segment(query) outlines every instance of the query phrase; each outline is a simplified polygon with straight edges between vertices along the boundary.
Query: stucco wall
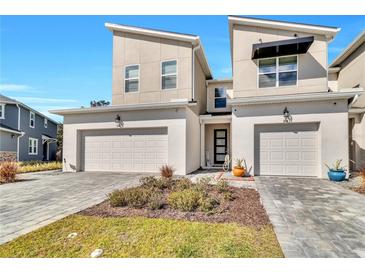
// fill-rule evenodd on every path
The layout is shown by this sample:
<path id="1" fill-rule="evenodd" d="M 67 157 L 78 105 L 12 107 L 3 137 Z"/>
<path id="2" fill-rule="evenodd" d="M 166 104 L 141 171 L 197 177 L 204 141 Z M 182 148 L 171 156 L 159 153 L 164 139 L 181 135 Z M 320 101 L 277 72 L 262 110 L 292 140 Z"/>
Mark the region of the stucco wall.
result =
<path id="1" fill-rule="evenodd" d="M 233 81 L 229 82 L 219 82 L 209 83 L 207 87 L 207 111 L 210 113 L 223 112 L 227 112 L 231 111 L 231 107 L 227 104 L 226 108 L 220 108 L 216 109 L 215 106 L 215 100 L 214 102 L 215 96 L 215 88 L 226 88 L 226 90 L 230 90 L 233 89 Z"/>
<path id="2" fill-rule="evenodd" d="M 338 88 L 341 89 L 348 88 L 352 88 L 358 85 L 361 87 L 365 88 L 365 43 L 351 54 L 341 65 L 341 70 L 338 76 Z"/>
<path id="3" fill-rule="evenodd" d="M 115 31 L 113 34 L 113 62 L 112 85 L 112 105 L 157 102 L 165 102 L 174 99 L 191 99 L 192 81 L 192 47 L 189 43 L 135 34 L 123 33 Z M 161 61 L 173 60 L 177 59 L 177 89 L 173 90 L 161 90 Z M 124 93 L 124 75 L 125 65 L 140 64 L 140 73 L 139 92 Z"/>
<path id="4" fill-rule="evenodd" d="M 200 144 L 200 124 L 199 117 L 192 109 L 188 108 L 186 110 L 186 173 L 192 172 L 200 168 L 200 151 L 201 153 Z"/>
<path id="5" fill-rule="evenodd" d="M 80 165 L 81 147 L 81 136 L 82 130 L 99 129 L 112 129 L 116 128 L 115 119 L 116 113 L 121 116 L 123 123 L 123 128 L 142 128 L 167 127 L 168 133 L 168 164 L 174 167 L 176 174 L 182 175 L 186 174 L 186 150 L 186 112 L 184 108 L 176 108 L 178 109 L 162 110 L 128 111 L 126 112 L 112 112 L 92 114 L 64 115 L 64 127 L 63 154 L 64 160 L 63 171 L 79 171 L 81 167 Z"/>
<path id="6" fill-rule="evenodd" d="M 312 36 L 313 34 L 257 27 L 247 26 L 235 25 L 233 29 L 233 69 L 234 81 L 233 85 L 235 97 L 264 96 L 268 95 L 300 93 L 324 91 L 327 91 L 327 43 L 324 36 L 314 35 L 315 39 L 313 43 L 306 54 L 302 54 L 298 55 L 298 86 L 293 86 L 270 88 L 258 88 L 258 64 L 257 60 L 252 60 L 252 45 L 257 43 L 261 40 L 263 43 L 281 40 L 294 39 L 294 33 L 301 37 Z"/>
<path id="7" fill-rule="evenodd" d="M 207 108 L 206 87 L 206 79 L 205 74 L 199 61 L 197 57 L 195 55 L 195 70 L 194 68 L 195 74 L 194 78 L 195 84 L 194 82 L 195 87 L 194 91 L 195 93 L 195 98 L 194 98 L 198 105 L 196 113 L 201 114 L 205 113 Z"/>
<path id="8" fill-rule="evenodd" d="M 352 129 L 352 137 L 354 153 L 354 158 L 355 162 L 354 165 L 356 170 L 358 170 L 365 166 L 365 115 L 364 113 L 362 114 L 352 114 L 351 117 L 354 118 L 354 124 Z"/>
<path id="9" fill-rule="evenodd" d="M 254 175 L 254 146 L 254 131 L 255 125 L 274 124 L 283 124 L 283 117 L 282 113 L 284 108 L 287 107 L 292 115 L 293 123 L 319 123 L 319 149 L 320 153 L 319 162 L 319 172 L 318 177 L 327 178 L 327 171 L 323 163 L 331 164 L 338 159 L 343 159 L 343 163 L 348 166 L 349 159 L 348 156 L 348 121 L 347 104 L 346 100 L 339 100 L 335 101 L 311 102 L 280 104 L 273 104 L 238 107 L 233 107 L 232 122 L 232 158 L 245 158 L 247 162 L 248 166 L 253 166 L 252 172 Z"/>

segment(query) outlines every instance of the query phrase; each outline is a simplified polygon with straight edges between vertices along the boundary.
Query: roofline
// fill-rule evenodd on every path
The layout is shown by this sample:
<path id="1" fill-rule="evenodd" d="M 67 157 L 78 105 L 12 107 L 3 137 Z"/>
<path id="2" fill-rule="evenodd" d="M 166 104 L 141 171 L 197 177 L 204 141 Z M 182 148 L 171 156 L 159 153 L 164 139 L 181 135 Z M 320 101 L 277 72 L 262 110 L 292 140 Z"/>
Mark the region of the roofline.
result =
<path id="1" fill-rule="evenodd" d="M 13 130 L 6 128 L 1 127 L 1 124 L 0 127 L 0 131 L 3 131 L 19 135 L 23 135 L 25 133 L 20 131 L 14 130 Z"/>
<path id="2" fill-rule="evenodd" d="M 216 79 L 206 80 L 207 85 L 208 84 L 221 83 L 232 83 L 233 81 L 233 79 L 232 78 L 229 78 L 225 79 Z"/>
<path id="3" fill-rule="evenodd" d="M 284 21 L 265 19 L 254 18 L 250 17 L 245 17 L 229 15 L 228 17 L 228 21 L 237 24 L 253 26 L 257 26 L 261 27 L 278 29 L 289 29 L 297 31 L 307 32 L 315 34 L 322 34 L 327 36 L 331 35 L 335 36 L 341 29 L 341 28 L 325 26 L 320 25 L 308 24 L 290 22 Z"/>
<path id="4" fill-rule="evenodd" d="M 334 67 L 338 66 L 348 57 L 363 43 L 365 42 L 365 28 L 343 51 L 339 54 L 331 64 L 330 67 Z"/>
<path id="5" fill-rule="evenodd" d="M 242 98 L 230 99 L 227 100 L 228 105 L 234 106 L 237 105 L 254 105 L 261 104 L 280 103 L 295 102 L 322 101 L 338 99 L 348 99 L 353 97 L 356 95 L 360 95 L 364 92 L 362 88 L 355 88 L 345 92 L 320 92 L 316 93 L 294 94 L 288 95 L 258 96 L 246 98 Z"/>
<path id="6" fill-rule="evenodd" d="M 147 110 L 154 109 L 160 109 L 181 108 L 191 106 L 195 106 L 198 104 L 195 102 L 193 103 L 186 100 L 180 101 L 175 101 L 164 103 L 148 103 L 134 104 L 116 105 L 101 107 L 76 108 L 72 109 L 67 109 L 51 110 L 48 112 L 55 114 L 61 115 L 76 114 L 97 113 L 121 111 Z"/>
<path id="7" fill-rule="evenodd" d="M 1 101 L 0 99 L 0 103 L 10 104 L 19 105 L 33 112 L 34 112 L 40 116 L 47 119 L 47 120 L 52 122 L 56 124 L 57 125 L 62 124 L 52 119 L 40 112 L 30 107 L 19 101 L 6 96 L 2 94 L 0 95 L 6 98 L 11 100 L 9 101 Z"/>
<path id="8" fill-rule="evenodd" d="M 195 35 L 178 33 L 174 32 L 157 30 L 155 29 L 144 28 L 126 25 L 111 23 L 106 22 L 105 27 L 111 31 L 119 31 L 129 33 L 133 33 L 151 36 L 170 39 L 182 41 L 189 42 L 193 44 L 199 44 L 200 40 L 199 36 Z"/>
<path id="9" fill-rule="evenodd" d="M 111 31 L 118 31 L 127 33 L 131 33 L 149 36 L 163 38 L 173 40 L 181 41 L 191 43 L 193 47 L 200 46 L 201 56 L 202 54 L 203 60 L 204 72 L 209 79 L 213 77 L 212 71 L 209 65 L 208 60 L 206 56 L 204 48 L 199 36 L 190 34 L 186 34 L 168 31 L 156 30 L 157 29 L 144 28 L 126 25 L 110 23 L 106 22 L 105 27 Z"/>

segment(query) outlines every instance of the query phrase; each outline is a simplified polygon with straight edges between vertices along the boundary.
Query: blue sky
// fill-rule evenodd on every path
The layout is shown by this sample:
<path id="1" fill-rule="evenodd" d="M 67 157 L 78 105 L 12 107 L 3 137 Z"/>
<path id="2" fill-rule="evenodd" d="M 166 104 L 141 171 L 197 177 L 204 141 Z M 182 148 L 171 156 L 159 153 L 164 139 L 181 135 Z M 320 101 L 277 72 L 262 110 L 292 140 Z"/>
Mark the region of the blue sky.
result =
<path id="1" fill-rule="evenodd" d="M 17 99 L 46 114 L 48 109 L 88 106 L 90 101 L 102 99 L 111 100 L 112 38 L 111 34 L 104 26 L 104 22 L 111 22 L 199 35 L 202 41 L 215 78 L 226 78 L 231 77 L 231 70 L 227 16 L 0 16 L 0 93 Z M 341 31 L 329 46 L 329 63 L 365 28 L 365 16 L 263 16 L 257 15 L 256 17 L 304 23 L 341 27 Z M 61 121 L 61 117 L 51 115 L 51 117 Z"/>

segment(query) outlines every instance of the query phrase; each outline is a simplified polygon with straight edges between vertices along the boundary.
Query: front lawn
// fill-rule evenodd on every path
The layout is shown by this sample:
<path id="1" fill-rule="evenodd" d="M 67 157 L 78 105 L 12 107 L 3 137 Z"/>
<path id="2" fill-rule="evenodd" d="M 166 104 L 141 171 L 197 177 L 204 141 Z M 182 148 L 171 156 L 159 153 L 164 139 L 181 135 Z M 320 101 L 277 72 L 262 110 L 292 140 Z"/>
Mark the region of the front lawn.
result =
<path id="1" fill-rule="evenodd" d="M 103 257 L 283 257 L 283 255 L 271 225 L 266 225 L 258 228 L 230 223 L 225 224 L 215 223 L 195 222 L 180 220 L 138 217 L 104 217 L 73 215 L 26 235 L 20 237 L 13 241 L 0 246 L 0 257 L 90 257 L 90 253 L 99 247 L 104 250 Z M 79 233 L 76 237 L 71 239 L 66 237 L 73 232 Z"/>

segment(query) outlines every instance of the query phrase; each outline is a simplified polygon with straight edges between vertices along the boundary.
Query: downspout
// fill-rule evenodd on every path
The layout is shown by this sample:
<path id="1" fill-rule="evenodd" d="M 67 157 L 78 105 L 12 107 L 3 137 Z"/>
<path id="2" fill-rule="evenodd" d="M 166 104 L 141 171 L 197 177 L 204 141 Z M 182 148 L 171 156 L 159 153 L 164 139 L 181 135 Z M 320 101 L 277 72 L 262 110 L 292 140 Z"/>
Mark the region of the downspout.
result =
<path id="1" fill-rule="evenodd" d="M 192 97 L 191 101 L 194 102 L 195 102 L 195 54 L 196 50 L 200 49 L 201 47 L 199 44 L 198 46 L 194 46 L 192 50 Z"/>

